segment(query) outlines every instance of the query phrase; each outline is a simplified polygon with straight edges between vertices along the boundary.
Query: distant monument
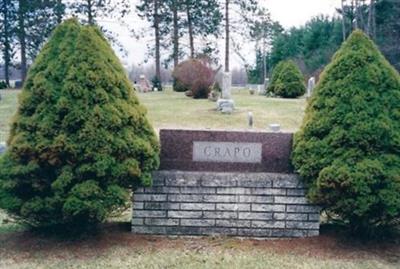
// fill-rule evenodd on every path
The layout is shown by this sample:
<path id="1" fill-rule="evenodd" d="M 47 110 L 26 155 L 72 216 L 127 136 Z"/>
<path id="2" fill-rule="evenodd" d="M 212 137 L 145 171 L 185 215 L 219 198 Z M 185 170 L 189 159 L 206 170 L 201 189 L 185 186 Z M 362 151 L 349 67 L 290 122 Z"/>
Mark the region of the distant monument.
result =
<path id="1" fill-rule="evenodd" d="M 310 98 L 312 94 L 313 90 L 315 87 L 315 77 L 311 77 L 308 81 L 307 94 L 307 98 Z"/>
<path id="2" fill-rule="evenodd" d="M 147 92 L 151 91 L 151 86 L 149 80 L 144 76 L 146 75 L 140 75 L 140 77 L 138 87 L 139 92 Z"/>
<path id="3" fill-rule="evenodd" d="M 231 73 L 229 72 L 224 72 L 222 78 L 222 94 L 221 98 L 217 101 L 217 109 L 223 113 L 227 114 L 231 114 L 233 112 L 234 108 L 234 102 L 231 98 Z"/>
<path id="4" fill-rule="evenodd" d="M 269 78 L 265 78 L 264 83 L 263 91 L 258 93 L 261 95 L 266 95 L 267 91 L 267 90 L 269 86 L 270 81 Z"/>

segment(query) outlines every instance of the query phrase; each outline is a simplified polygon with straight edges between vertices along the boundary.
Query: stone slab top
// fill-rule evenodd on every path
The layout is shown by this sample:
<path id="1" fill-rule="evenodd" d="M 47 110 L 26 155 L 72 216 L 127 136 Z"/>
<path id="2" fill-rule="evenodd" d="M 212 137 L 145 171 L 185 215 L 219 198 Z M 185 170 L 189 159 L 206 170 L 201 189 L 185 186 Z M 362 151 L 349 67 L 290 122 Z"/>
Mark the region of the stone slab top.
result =
<path id="1" fill-rule="evenodd" d="M 163 129 L 160 130 L 161 152 L 161 159 L 160 170 L 167 170 L 198 171 L 223 172 L 254 172 L 293 173 L 293 168 L 290 161 L 293 139 L 293 133 L 278 133 L 246 131 L 194 130 L 185 130 Z"/>

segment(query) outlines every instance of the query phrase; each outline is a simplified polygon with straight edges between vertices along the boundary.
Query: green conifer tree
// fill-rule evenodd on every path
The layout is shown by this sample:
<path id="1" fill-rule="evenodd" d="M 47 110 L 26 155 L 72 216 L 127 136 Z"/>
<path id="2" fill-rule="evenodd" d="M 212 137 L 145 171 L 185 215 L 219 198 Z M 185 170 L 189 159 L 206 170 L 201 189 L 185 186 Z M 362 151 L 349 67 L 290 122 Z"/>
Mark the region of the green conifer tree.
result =
<path id="1" fill-rule="evenodd" d="M 19 108 L 13 122 L 7 151 L 0 160 L 0 207 L 28 224 L 35 226 L 62 225 L 68 227 L 80 227 L 101 222 L 111 215 L 124 209 L 129 201 L 129 189 L 142 185 L 151 185 L 151 172 L 158 167 L 158 140 L 145 116 L 146 110 L 139 102 L 121 64 L 98 29 L 91 26 L 81 26 L 76 20 L 68 20 L 58 27 L 35 61 L 29 72 L 28 77 L 20 97 Z"/>
<path id="2" fill-rule="evenodd" d="M 274 94 L 281 97 L 286 98 L 296 98 L 303 95 L 306 89 L 305 88 L 304 77 L 297 65 L 293 61 L 289 60 L 284 62 L 280 71 L 277 75 L 277 77 L 274 83 Z"/>
<path id="3" fill-rule="evenodd" d="M 285 98 L 295 98 L 301 96 L 305 93 L 305 88 L 304 77 L 297 65 L 291 60 L 287 60 L 285 61 L 281 61 L 274 69 L 271 79 L 270 85 L 268 89 L 268 92 L 274 95 L 279 96 Z"/>
<path id="4" fill-rule="evenodd" d="M 268 93 L 273 95 L 275 91 L 276 82 L 279 76 L 279 75 L 284 67 L 285 63 L 285 61 L 281 61 L 275 66 L 272 72 L 271 79 L 270 79 L 268 87 L 267 92 Z"/>
<path id="5" fill-rule="evenodd" d="M 321 204 L 347 222 L 354 232 L 372 234 L 397 222 L 400 216 L 400 77 L 396 70 L 391 66 L 370 39 L 362 32 L 357 30 L 348 39 L 334 56 L 332 61 L 325 69 L 309 103 L 301 130 L 296 134 L 293 155 L 293 163 L 309 187 L 309 196 L 313 201 Z"/>

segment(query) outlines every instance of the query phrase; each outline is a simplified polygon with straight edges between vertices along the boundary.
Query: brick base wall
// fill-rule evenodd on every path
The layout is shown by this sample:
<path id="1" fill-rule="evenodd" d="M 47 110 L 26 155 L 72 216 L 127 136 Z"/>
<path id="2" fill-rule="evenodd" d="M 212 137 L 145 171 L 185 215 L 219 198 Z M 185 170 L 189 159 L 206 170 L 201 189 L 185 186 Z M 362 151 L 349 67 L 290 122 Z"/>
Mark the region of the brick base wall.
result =
<path id="1" fill-rule="evenodd" d="M 305 197 L 305 190 L 297 175 L 293 174 L 249 173 L 222 173 L 167 171 L 159 171 L 153 174 L 153 187 L 139 189 L 134 193 L 133 205 L 132 232 L 138 234 L 174 235 L 227 235 L 249 237 L 302 237 L 315 236 L 319 234 L 319 228 L 320 208 L 309 203 Z"/>

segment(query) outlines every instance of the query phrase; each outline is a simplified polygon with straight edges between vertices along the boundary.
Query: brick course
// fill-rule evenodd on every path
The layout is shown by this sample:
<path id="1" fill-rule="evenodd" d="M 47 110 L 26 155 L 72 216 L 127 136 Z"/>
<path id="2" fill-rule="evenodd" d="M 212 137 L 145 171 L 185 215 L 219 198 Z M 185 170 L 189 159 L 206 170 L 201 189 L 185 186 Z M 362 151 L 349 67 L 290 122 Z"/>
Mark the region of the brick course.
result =
<path id="1" fill-rule="evenodd" d="M 158 171 L 153 174 L 154 185 L 150 188 L 140 188 L 134 192 L 133 207 L 132 232 L 138 234 L 174 235 L 225 235 L 247 237 L 262 237 L 266 238 L 281 237 L 302 237 L 315 236 L 319 234 L 319 207 L 311 204 L 306 200 L 304 187 L 296 174 L 254 173 L 222 173 L 171 171 Z"/>

